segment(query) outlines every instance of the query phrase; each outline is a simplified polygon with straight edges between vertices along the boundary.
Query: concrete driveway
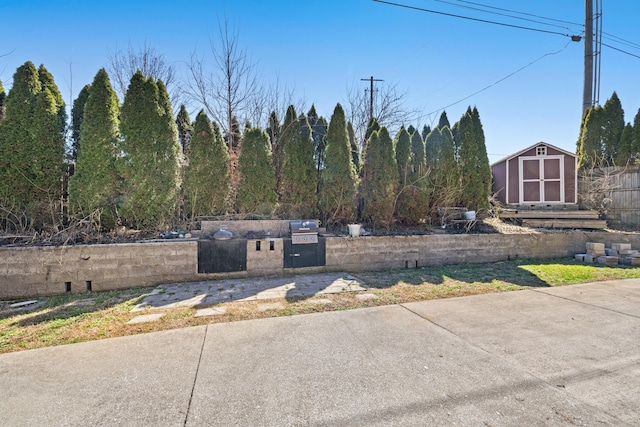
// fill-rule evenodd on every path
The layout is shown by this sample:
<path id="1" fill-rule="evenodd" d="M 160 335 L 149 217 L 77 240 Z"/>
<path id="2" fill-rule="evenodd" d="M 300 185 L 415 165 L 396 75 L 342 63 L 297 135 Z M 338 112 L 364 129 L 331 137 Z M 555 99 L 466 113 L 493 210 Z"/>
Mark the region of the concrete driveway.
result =
<path id="1" fill-rule="evenodd" d="M 422 425 L 509 426 L 640 425 L 640 279 L 476 296 L 364 309 L 219 324 L 0 355 L 0 425 L 21 426 L 114 425 L 123 426 L 407 426 Z"/>

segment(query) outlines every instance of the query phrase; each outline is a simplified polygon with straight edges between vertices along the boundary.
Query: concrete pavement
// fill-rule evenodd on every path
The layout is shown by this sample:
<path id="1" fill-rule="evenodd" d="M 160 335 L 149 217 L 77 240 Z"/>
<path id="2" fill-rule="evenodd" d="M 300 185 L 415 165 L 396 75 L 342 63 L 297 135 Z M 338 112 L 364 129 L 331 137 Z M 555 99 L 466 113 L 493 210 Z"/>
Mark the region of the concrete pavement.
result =
<path id="1" fill-rule="evenodd" d="M 438 300 L 383 307 L 219 324 L 0 355 L 0 425 L 205 426 L 369 426 L 460 425 L 471 426 L 640 425 L 640 280 L 627 280 Z"/>

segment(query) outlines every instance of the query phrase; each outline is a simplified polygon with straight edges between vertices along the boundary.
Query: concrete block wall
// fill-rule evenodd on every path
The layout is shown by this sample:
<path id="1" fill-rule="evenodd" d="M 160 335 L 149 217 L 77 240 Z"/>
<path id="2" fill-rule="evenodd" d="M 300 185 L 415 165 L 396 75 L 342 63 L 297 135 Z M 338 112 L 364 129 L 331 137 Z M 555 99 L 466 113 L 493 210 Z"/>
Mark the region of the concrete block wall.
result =
<path id="1" fill-rule="evenodd" d="M 251 239 L 247 241 L 247 273 L 254 276 L 259 275 L 274 275 L 284 273 L 283 266 L 284 246 L 283 239 L 278 238 L 276 239 L 263 239 L 255 240 Z"/>
<path id="2" fill-rule="evenodd" d="M 169 281 L 200 280 L 197 271 L 197 241 L 185 241 L 183 242 L 168 242 L 52 247 L 6 248 L 0 249 L 0 298 L 17 298 L 29 296 L 54 295 L 69 292 L 103 291 L 153 285 Z"/>
<path id="3" fill-rule="evenodd" d="M 635 249 L 640 249 L 640 233 L 574 232 L 573 233 L 453 235 L 363 237 L 326 237 L 326 266 L 291 269 L 283 269 L 283 239 L 247 240 L 247 271 L 230 273 L 197 274 L 198 257 L 197 241 L 176 240 L 161 242 L 103 245 L 52 247 L 0 248 L 0 299 L 13 299 L 73 292 L 102 291 L 154 285 L 163 283 L 197 281 L 230 277 L 242 277 L 334 271 L 353 271 L 412 268 L 444 264 L 489 262 L 517 258 L 558 258 L 585 252 L 587 242 L 604 243 L 608 248 L 614 243 L 629 243 Z"/>

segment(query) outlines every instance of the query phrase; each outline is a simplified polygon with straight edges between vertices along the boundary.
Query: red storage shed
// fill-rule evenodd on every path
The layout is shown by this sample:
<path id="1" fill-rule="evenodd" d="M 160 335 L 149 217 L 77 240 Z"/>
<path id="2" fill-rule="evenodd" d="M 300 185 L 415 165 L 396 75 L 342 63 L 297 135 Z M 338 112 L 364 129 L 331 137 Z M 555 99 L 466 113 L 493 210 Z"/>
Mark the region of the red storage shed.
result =
<path id="1" fill-rule="evenodd" d="M 491 165 L 493 179 L 492 190 L 499 202 L 506 205 L 524 205 L 577 204 L 577 156 L 550 144 L 540 142 L 505 158 Z"/>

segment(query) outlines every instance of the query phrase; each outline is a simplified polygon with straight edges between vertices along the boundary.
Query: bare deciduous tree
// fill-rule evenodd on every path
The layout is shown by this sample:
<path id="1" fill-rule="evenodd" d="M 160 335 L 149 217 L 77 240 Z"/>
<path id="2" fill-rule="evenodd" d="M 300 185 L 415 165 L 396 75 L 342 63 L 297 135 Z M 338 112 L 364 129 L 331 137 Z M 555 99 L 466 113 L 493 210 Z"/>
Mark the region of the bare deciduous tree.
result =
<path id="1" fill-rule="evenodd" d="M 151 77 L 155 80 L 161 80 L 165 85 L 169 94 L 173 109 L 179 108 L 179 92 L 177 84 L 177 72 L 174 64 L 167 62 L 162 54 L 156 52 L 156 50 L 145 41 L 141 49 L 135 50 L 130 43 L 127 50 L 123 50 L 117 49 L 113 54 L 109 54 L 109 59 L 107 67 L 107 71 L 120 100 L 123 100 L 132 77 L 137 71 L 141 71 L 146 77 Z"/>
<path id="2" fill-rule="evenodd" d="M 188 76 L 184 89 L 187 96 L 194 102 L 202 105 L 210 117 L 218 123 L 229 138 L 228 145 L 234 147 L 232 127 L 234 115 L 241 124 L 256 114 L 255 98 L 262 96 L 257 78 L 256 67 L 245 50 L 240 47 L 239 40 L 239 34 L 236 28 L 231 26 L 225 17 L 224 22 L 219 22 L 219 29 L 218 40 L 210 40 L 210 49 L 213 62 L 212 72 L 208 62 L 193 53 L 187 66 Z"/>
<path id="3" fill-rule="evenodd" d="M 399 90 L 397 84 L 387 84 L 383 83 L 378 83 L 373 95 L 373 115 L 381 126 L 387 127 L 393 133 L 403 125 L 409 125 L 419 117 L 419 110 L 407 108 L 407 101 L 408 93 Z M 370 113 L 371 95 L 368 88 L 366 90 L 358 83 L 350 86 L 347 91 L 347 97 L 346 108 L 347 120 L 351 122 L 360 145 L 360 150 L 365 142 L 364 139 L 370 117 Z"/>

